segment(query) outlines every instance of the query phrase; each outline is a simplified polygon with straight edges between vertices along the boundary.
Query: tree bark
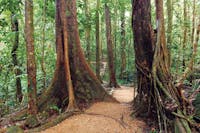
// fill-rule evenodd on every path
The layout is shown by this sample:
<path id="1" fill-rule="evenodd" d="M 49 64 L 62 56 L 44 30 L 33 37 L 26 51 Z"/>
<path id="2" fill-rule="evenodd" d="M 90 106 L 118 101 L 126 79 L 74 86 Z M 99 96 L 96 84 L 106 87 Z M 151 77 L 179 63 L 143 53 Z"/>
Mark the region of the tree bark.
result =
<path id="1" fill-rule="evenodd" d="M 167 0 L 167 11 L 168 21 L 167 25 L 168 23 L 167 30 L 167 41 L 168 45 L 171 45 L 172 41 L 172 28 L 173 14 L 173 9 L 172 0 Z"/>
<path id="2" fill-rule="evenodd" d="M 69 57 L 68 40 L 67 26 L 66 9 L 66 1 L 64 0 L 57 0 L 57 9 L 58 7 L 57 11 L 58 11 L 57 15 L 60 15 L 56 17 L 61 20 L 61 27 L 60 27 L 63 33 L 62 38 L 62 42 L 64 46 L 63 48 L 64 52 L 64 62 L 65 72 L 66 82 L 68 90 L 69 101 L 67 109 L 67 111 L 74 111 L 78 109 L 75 98 L 74 93 L 74 91 L 72 83 L 70 70 L 69 61 Z"/>
<path id="3" fill-rule="evenodd" d="M 183 14 L 184 19 L 183 32 L 183 37 L 182 52 L 183 52 L 182 55 L 182 63 L 183 71 L 184 71 L 186 64 L 185 58 L 185 54 L 187 39 L 187 31 L 188 33 L 187 28 L 187 5 L 186 0 L 184 0 L 184 7 L 183 11 L 184 9 Z"/>
<path id="4" fill-rule="evenodd" d="M 173 1 L 172 3 L 173 0 L 167 0 L 167 12 L 168 16 L 167 14 L 168 18 L 168 21 L 167 26 L 168 24 L 167 29 L 167 44 L 169 50 L 172 44 L 172 28 L 173 24 L 172 26 L 173 18 L 173 3 L 172 5 Z M 171 56 L 169 51 L 169 56 L 170 64 L 169 64 L 171 67 Z"/>
<path id="5" fill-rule="evenodd" d="M 67 89 L 69 89 L 69 82 L 73 81 L 72 85 L 74 89 L 74 92 L 77 105 L 80 107 L 83 103 L 87 105 L 92 102 L 105 100 L 106 101 L 117 101 L 109 95 L 108 95 L 101 85 L 98 79 L 92 71 L 87 63 L 81 48 L 79 35 L 78 28 L 76 8 L 76 0 L 71 1 L 67 0 L 66 2 L 67 12 L 67 25 L 64 29 L 63 25 L 61 28 L 61 22 L 64 19 L 60 17 L 59 6 L 58 2 L 61 0 L 57 0 L 56 17 L 56 45 L 57 57 L 56 66 L 53 79 L 50 85 L 47 90 L 44 91 L 40 97 L 40 102 L 39 104 L 40 110 L 48 109 L 48 106 L 53 104 L 60 108 L 65 109 L 67 105 L 70 106 L 68 103 L 70 98 L 69 97 L 73 92 L 71 91 L 68 97 L 68 93 Z M 69 75 L 66 75 L 66 65 L 65 65 L 67 57 L 66 45 L 63 44 L 66 43 L 66 38 L 68 43 L 68 49 L 69 67 L 71 75 L 71 81 L 69 81 Z M 67 38 L 64 37 L 65 34 L 67 34 Z M 64 34 L 65 30 L 68 32 Z"/>
<path id="6" fill-rule="evenodd" d="M 151 77 L 150 75 L 152 70 L 152 64 L 153 58 L 154 46 L 152 42 L 152 35 L 153 31 L 151 25 L 150 4 L 150 0 L 136 0 L 131 4 L 133 5 L 132 18 L 132 25 L 134 36 L 134 41 L 135 59 L 135 63 L 137 71 L 137 90 L 138 94 L 135 100 L 134 101 L 134 106 L 140 108 L 140 113 L 150 113 L 150 105 L 154 103 L 152 103 L 152 99 L 150 95 L 150 91 L 153 89 Z"/>
<path id="7" fill-rule="evenodd" d="M 86 47 L 86 57 L 88 61 L 89 65 L 91 60 L 90 57 L 91 59 L 90 55 L 91 57 L 90 53 L 91 53 L 90 49 L 91 45 L 90 47 L 90 40 L 91 42 L 90 38 L 91 24 L 90 20 L 90 16 L 89 5 L 88 0 L 84 0 L 85 6 L 85 14 L 86 18 L 85 33 Z"/>
<path id="8" fill-rule="evenodd" d="M 157 33 L 156 46 L 154 43 L 154 36 L 155 36 L 152 32 L 151 24 L 150 7 L 150 0 L 134 0 L 133 3 L 133 22 L 134 40 L 136 59 L 137 74 L 138 84 L 138 95 L 135 99 L 135 103 L 134 107 L 139 107 L 139 113 L 146 113 L 151 116 L 156 114 L 160 131 L 160 132 L 165 131 L 163 132 L 173 131 L 174 129 L 170 123 L 171 119 L 179 129 L 184 129 L 184 132 L 191 132 L 187 121 L 183 118 L 178 117 L 176 114 L 184 115 L 183 111 L 185 107 L 182 95 L 178 91 L 174 84 L 173 84 L 169 68 L 169 64 L 168 51 L 166 43 L 165 34 L 164 24 L 163 5 L 163 0 L 155 0 L 156 6 Z"/>
<path id="9" fill-rule="evenodd" d="M 25 37 L 26 41 L 27 57 L 27 67 L 28 85 L 28 108 L 29 112 L 31 115 L 35 115 L 37 112 L 37 100 L 36 95 L 37 91 L 36 86 L 36 65 L 35 61 L 34 44 L 34 34 L 33 17 L 33 1 L 31 0 L 26 0 L 25 3 Z"/>
<path id="10" fill-rule="evenodd" d="M 166 40 L 164 22 L 163 4 L 162 0 L 158 1 L 160 0 L 156 0 L 156 13 L 157 29 L 157 33 L 159 29 L 158 29 L 160 25 L 160 38 L 157 37 L 157 42 L 159 41 L 161 45 L 162 48 L 161 49 L 162 51 L 160 52 L 163 52 L 163 63 L 165 66 L 165 70 L 166 68 L 167 73 L 169 73 L 170 66 L 169 51 L 167 47 Z M 158 34 L 157 35 L 158 37 Z"/>
<path id="11" fill-rule="evenodd" d="M 113 53 L 113 42 L 111 32 L 112 31 L 111 28 L 111 24 L 110 11 L 108 6 L 107 5 L 106 3 L 105 6 L 105 12 L 106 26 L 106 30 L 107 46 L 107 53 L 108 57 L 109 73 L 109 87 L 114 87 L 116 88 L 120 86 L 117 83 L 115 72 L 114 60 Z"/>
<path id="12" fill-rule="evenodd" d="M 91 100 L 94 101 L 95 99 L 98 100 L 102 100 L 115 101 L 112 97 L 107 94 L 101 85 L 98 79 L 93 72 L 87 63 L 80 44 L 80 41 L 78 29 L 77 15 L 76 8 L 76 0 L 72 1 L 67 1 L 67 9 L 69 13 L 67 16 L 68 24 L 68 35 L 69 33 L 68 39 L 70 51 L 69 50 L 70 56 L 70 58 L 74 59 L 70 62 L 70 68 L 73 73 L 72 78 L 73 81 L 75 81 L 74 85 L 77 91 L 77 93 L 82 91 L 86 93 L 85 94 L 89 95 L 87 96 L 89 101 Z"/>
<path id="13" fill-rule="evenodd" d="M 17 51 L 19 44 L 19 24 L 18 20 L 16 16 L 16 14 L 12 13 L 11 20 L 12 32 L 16 33 L 15 34 L 13 42 L 12 52 L 11 50 L 12 59 L 14 67 L 14 71 L 16 78 L 16 100 L 17 102 L 21 102 L 23 97 L 21 84 L 21 80 L 20 76 L 22 72 L 21 71 L 19 67 L 20 67 L 19 63 L 18 62 L 17 55 Z"/>

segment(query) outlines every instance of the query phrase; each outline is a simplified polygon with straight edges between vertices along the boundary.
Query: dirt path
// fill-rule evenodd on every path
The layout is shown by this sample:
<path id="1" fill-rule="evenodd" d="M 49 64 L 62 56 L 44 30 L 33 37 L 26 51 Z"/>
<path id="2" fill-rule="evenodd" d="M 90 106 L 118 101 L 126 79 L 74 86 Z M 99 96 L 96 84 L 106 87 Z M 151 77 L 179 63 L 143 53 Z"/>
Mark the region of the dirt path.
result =
<path id="1" fill-rule="evenodd" d="M 122 88 L 114 90 L 112 93 L 115 98 L 122 103 L 119 103 L 121 104 L 102 102 L 96 103 L 86 110 L 86 114 L 76 115 L 69 118 L 65 120 L 59 124 L 44 131 L 41 133 L 141 133 L 143 128 L 147 127 L 146 126 L 144 122 L 139 120 L 135 119 L 134 120 L 129 116 L 131 112 L 131 107 L 128 103 L 132 101 L 133 99 L 133 88 L 127 87 L 122 87 Z"/>

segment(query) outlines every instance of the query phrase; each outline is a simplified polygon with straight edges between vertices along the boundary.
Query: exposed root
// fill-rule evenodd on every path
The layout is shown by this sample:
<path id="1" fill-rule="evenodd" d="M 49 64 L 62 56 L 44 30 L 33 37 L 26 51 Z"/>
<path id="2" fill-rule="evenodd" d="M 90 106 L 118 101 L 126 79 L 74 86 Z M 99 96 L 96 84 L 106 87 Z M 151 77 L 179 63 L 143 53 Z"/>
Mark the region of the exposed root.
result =
<path id="1" fill-rule="evenodd" d="M 46 129 L 56 125 L 64 120 L 69 117 L 73 115 L 75 113 L 71 112 L 65 112 L 61 114 L 55 118 L 53 118 L 55 119 L 40 126 L 40 127 L 29 130 L 25 131 L 29 133 L 35 132 L 39 132 Z"/>
<path id="2" fill-rule="evenodd" d="M 66 112 L 80 112 L 80 110 L 77 105 L 68 105 L 67 110 L 66 108 Z"/>

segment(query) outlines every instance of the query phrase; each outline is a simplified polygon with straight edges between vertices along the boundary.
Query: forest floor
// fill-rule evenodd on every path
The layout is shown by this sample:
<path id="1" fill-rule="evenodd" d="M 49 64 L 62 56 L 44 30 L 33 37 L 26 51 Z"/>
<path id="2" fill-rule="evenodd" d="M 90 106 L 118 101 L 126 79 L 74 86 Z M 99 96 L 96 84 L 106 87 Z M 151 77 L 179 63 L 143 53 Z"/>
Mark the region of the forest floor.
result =
<path id="1" fill-rule="evenodd" d="M 119 103 L 100 102 L 93 104 L 90 108 L 86 109 L 84 114 L 75 115 L 63 121 L 59 124 L 44 131 L 41 132 L 44 133 L 94 133 L 142 133 L 148 131 L 148 127 L 145 123 L 145 122 L 136 118 L 133 119 L 130 115 L 131 113 L 131 106 L 130 104 L 133 99 L 134 94 L 134 90 L 133 87 L 129 87 L 121 86 L 121 88 L 116 89 L 112 91 L 112 95 L 121 103 Z"/>

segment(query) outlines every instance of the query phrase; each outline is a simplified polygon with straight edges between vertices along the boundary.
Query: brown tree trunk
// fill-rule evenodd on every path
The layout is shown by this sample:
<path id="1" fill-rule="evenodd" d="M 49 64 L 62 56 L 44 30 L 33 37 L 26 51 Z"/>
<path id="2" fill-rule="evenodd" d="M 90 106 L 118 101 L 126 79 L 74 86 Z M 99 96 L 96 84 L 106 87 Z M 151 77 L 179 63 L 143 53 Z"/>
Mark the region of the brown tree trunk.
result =
<path id="1" fill-rule="evenodd" d="M 117 27 L 118 29 L 117 25 L 118 17 L 119 13 L 118 15 L 118 10 L 117 6 L 114 6 L 114 11 L 115 15 L 113 19 L 113 22 L 111 23 L 113 26 L 113 28 L 111 28 L 111 34 L 112 32 L 111 37 L 111 38 L 113 41 L 112 40 L 113 43 L 112 44 L 114 48 L 113 49 L 114 54 L 113 55 L 114 62 L 114 66 L 117 66 L 117 29 L 118 31 Z M 107 2 L 113 2 L 114 5 L 118 5 L 118 1 L 117 0 L 114 0 L 110 1 Z M 116 73 L 116 67 L 114 67 L 114 73 Z M 110 12 L 110 8 L 108 7 L 109 8 L 109 12 Z M 111 19 L 111 16 L 110 17 Z"/>
<path id="2" fill-rule="evenodd" d="M 120 77 L 123 78 L 124 77 L 124 73 L 126 69 L 126 46 L 125 31 L 125 7 L 122 7 L 121 16 L 121 68 Z"/>
<path id="3" fill-rule="evenodd" d="M 90 57 L 91 59 L 90 55 L 91 57 L 90 52 L 91 54 L 90 47 L 91 47 L 90 44 L 90 33 L 91 27 L 90 16 L 89 5 L 88 0 L 84 0 L 85 6 L 85 14 L 87 22 L 86 20 L 85 30 L 85 34 L 86 46 L 86 57 L 88 61 L 89 65 L 91 60 Z"/>
<path id="4" fill-rule="evenodd" d="M 168 45 L 171 45 L 172 41 L 172 26 L 173 14 L 173 10 L 172 1 L 174 0 L 167 0 L 167 12 L 168 16 L 167 14 L 168 18 L 168 22 L 167 25 L 168 23 L 167 30 L 167 41 Z"/>
<path id="5" fill-rule="evenodd" d="M 173 1 L 172 3 L 173 0 L 167 0 L 167 14 L 168 18 L 167 27 L 167 45 L 169 50 L 172 44 L 172 28 L 173 24 L 172 26 L 173 18 L 173 3 L 172 5 Z M 169 56 L 170 64 L 169 64 L 171 67 L 171 56 L 169 51 Z"/>
<path id="6" fill-rule="evenodd" d="M 74 85 L 75 89 L 77 92 L 77 94 L 81 92 L 85 92 L 83 94 L 87 95 L 86 99 L 91 100 L 109 100 L 113 101 L 114 99 L 105 92 L 100 83 L 98 79 L 92 71 L 86 61 L 80 44 L 80 41 L 78 29 L 77 15 L 76 8 L 76 0 L 72 0 L 74 1 L 67 1 L 67 9 L 69 13 L 67 16 L 68 24 L 68 32 L 69 36 L 68 37 L 70 58 L 72 58 L 71 62 L 70 63 L 70 69 L 72 72 L 72 80 L 75 81 L 73 85 Z"/>
<path id="7" fill-rule="evenodd" d="M 93 102 L 97 100 L 102 101 L 102 100 L 111 101 L 115 101 L 115 99 L 108 95 L 101 85 L 99 81 L 87 63 L 81 48 L 77 21 L 76 4 L 76 0 L 70 1 L 66 1 L 67 13 L 68 11 L 67 18 L 67 25 L 65 28 L 61 27 L 61 23 L 63 20 L 60 15 L 59 4 L 59 0 L 57 0 L 56 15 L 56 46 L 57 56 L 56 67 L 52 81 L 50 85 L 46 91 L 40 96 L 40 102 L 39 104 L 40 110 L 48 109 L 48 105 L 54 104 L 60 108 L 65 109 L 66 105 L 71 106 L 66 102 L 70 100 L 69 99 L 67 89 L 69 89 L 69 82 L 73 81 L 72 85 L 74 89 L 75 98 L 70 94 L 73 94 L 73 89 L 69 92 L 69 96 L 71 95 L 74 101 L 76 97 L 77 106 L 83 103 L 87 104 Z M 70 67 L 69 67 L 71 75 L 71 81 L 69 81 L 70 75 L 66 75 L 67 71 L 66 66 L 67 60 L 66 62 L 67 57 L 66 46 L 66 40 L 68 43 L 68 55 Z M 63 37 L 67 34 L 68 37 L 66 38 Z M 64 33 L 66 29 L 68 33 Z M 75 106 L 75 100 L 73 103 Z M 68 81 L 68 86 L 66 81 Z M 69 74 L 69 70 L 68 73 Z"/>
<path id="8" fill-rule="evenodd" d="M 140 109 L 141 110 L 137 112 L 140 112 L 141 114 L 146 113 L 150 113 L 150 105 L 154 103 L 152 103 L 152 99 L 150 95 L 150 91 L 153 89 L 152 82 L 150 75 L 152 70 L 153 52 L 154 46 L 152 42 L 152 30 L 151 23 L 150 4 L 150 0 L 135 0 L 134 2 L 133 0 L 132 24 L 134 36 L 134 41 L 135 59 L 135 63 L 137 71 L 137 90 L 138 94 L 135 100 L 134 105 L 135 107 L 139 107 Z"/>
<path id="9" fill-rule="evenodd" d="M 35 115 L 37 112 L 37 100 L 36 95 L 37 91 L 36 86 L 36 65 L 35 61 L 34 44 L 34 34 L 33 17 L 33 1 L 31 0 L 25 0 L 25 37 L 26 41 L 27 59 L 27 67 L 28 85 L 28 108 L 29 112 L 31 115 Z"/>
<path id="10" fill-rule="evenodd" d="M 168 55 L 169 52 L 167 48 L 166 40 L 164 22 L 163 4 L 162 0 L 156 0 L 156 16 L 157 28 L 157 32 L 160 32 L 160 36 L 159 38 L 157 33 L 157 42 L 160 42 L 161 46 L 161 50 L 163 50 L 160 52 L 163 52 L 163 61 L 162 63 L 166 66 L 164 66 L 167 72 L 168 73 L 169 73 L 170 65 L 169 53 Z M 159 28 L 161 29 L 158 29 Z"/>
<path id="11" fill-rule="evenodd" d="M 96 75 L 100 82 L 101 81 L 100 70 L 101 64 L 100 60 L 101 58 L 101 54 L 100 39 L 100 19 L 99 15 L 100 7 L 100 0 L 97 0 L 96 11 Z"/>
<path id="12" fill-rule="evenodd" d="M 111 24 L 110 11 L 108 6 L 107 5 L 106 3 L 105 6 L 105 12 L 106 26 L 106 30 L 107 46 L 108 57 L 109 73 L 109 87 L 114 87 L 116 88 L 120 86 L 117 83 L 115 72 L 114 60 L 113 53 L 113 42 L 111 32 Z"/>
<path id="13" fill-rule="evenodd" d="M 21 71 L 19 67 L 20 67 L 18 62 L 17 55 L 17 51 L 19 44 L 19 25 L 18 20 L 15 14 L 13 12 L 11 18 L 12 32 L 16 33 L 15 34 L 15 38 L 14 36 L 12 51 L 11 50 L 12 59 L 14 67 L 15 70 L 14 70 L 16 78 L 16 101 L 21 102 L 23 97 L 21 84 L 21 80 L 20 76 L 22 72 Z"/>
<path id="14" fill-rule="evenodd" d="M 169 130 L 174 131 L 170 124 L 170 120 L 174 120 L 173 121 L 178 129 L 184 129 L 183 133 L 184 132 L 191 132 L 186 120 L 175 115 L 175 120 L 173 115 L 177 113 L 177 114 L 184 115 L 183 113 L 184 105 L 182 99 L 174 85 L 170 74 L 169 65 L 168 51 L 166 43 L 165 34 L 164 24 L 163 7 L 163 0 L 155 0 L 156 6 L 157 33 L 157 38 L 156 45 L 152 42 L 154 42 L 151 25 L 150 8 L 150 0 L 134 0 L 133 3 L 133 21 L 134 41 L 136 57 L 137 76 L 138 82 L 138 95 L 135 100 L 135 107 L 139 107 L 140 114 L 144 112 L 152 116 L 156 113 L 160 131 L 168 132 Z M 173 108 L 170 107 L 173 106 Z"/>
<path id="15" fill-rule="evenodd" d="M 155 1 L 156 5 L 156 13 L 158 24 L 158 30 L 156 46 L 153 62 L 153 68 L 152 72 L 153 76 L 153 80 L 154 87 L 156 91 L 157 96 L 157 101 L 155 102 L 158 109 L 158 115 L 159 125 L 160 129 L 164 129 L 165 131 L 170 130 L 171 130 L 169 126 L 167 124 L 163 126 L 162 127 L 162 123 L 167 123 L 168 119 L 169 121 L 169 116 L 162 110 L 169 110 L 172 115 L 174 111 L 179 115 L 185 115 L 185 118 L 186 116 L 191 114 L 184 114 L 185 111 L 187 107 L 185 103 L 185 98 L 182 93 L 182 88 L 176 88 L 174 84 L 173 83 L 172 78 L 170 72 L 169 59 L 167 56 L 169 51 L 168 50 L 166 44 L 165 36 L 164 21 L 163 4 L 163 0 L 157 0 Z M 191 130 L 189 126 L 189 121 L 186 120 L 175 115 L 175 119 L 173 120 L 175 124 L 174 129 L 175 129 L 174 133 L 178 132 L 191 133 Z M 167 103 L 165 102 L 169 102 L 175 107 L 177 107 L 175 109 L 169 108 Z M 159 101 L 159 97 L 163 97 L 163 102 Z M 166 104 L 162 105 L 164 101 L 165 103 Z"/>
<path id="16" fill-rule="evenodd" d="M 183 37 L 182 52 L 182 59 L 183 57 L 182 62 L 183 71 L 184 71 L 186 64 L 185 58 L 185 54 L 187 39 L 187 31 L 188 33 L 187 28 L 187 5 L 186 0 L 184 0 L 184 10 L 183 14 L 184 20 L 183 33 Z"/>
<path id="17" fill-rule="evenodd" d="M 65 45 L 63 46 L 64 56 L 64 62 L 65 72 L 66 82 L 68 90 L 69 103 L 68 104 L 67 111 L 74 111 L 78 109 L 77 105 L 75 100 L 74 91 L 71 78 L 69 62 L 69 57 L 68 40 L 67 26 L 66 9 L 66 1 L 64 0 L 58 0 L 57 2 L 57 6 L 55 7 L 59 8 L 56 10 L 58 11 L 57 14 L 58 15 L 56 21 L 60 19 L 61 21 L 61 27 L 60 27 L 62 31 L 62 43 L 59 45 Z"/>

